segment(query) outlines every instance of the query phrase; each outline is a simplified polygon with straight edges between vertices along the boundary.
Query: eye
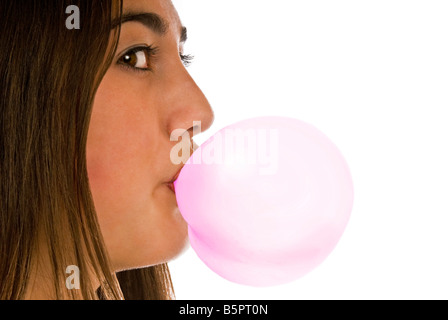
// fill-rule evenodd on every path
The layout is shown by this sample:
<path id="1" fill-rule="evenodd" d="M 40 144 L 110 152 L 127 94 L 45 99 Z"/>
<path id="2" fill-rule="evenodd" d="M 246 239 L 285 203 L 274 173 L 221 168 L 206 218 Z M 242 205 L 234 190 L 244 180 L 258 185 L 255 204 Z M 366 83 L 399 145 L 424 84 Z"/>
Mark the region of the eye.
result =
<path id="1" fill-rule="evenodd" d="M 147 71 L 151 70 L 151 66 L 150 62 L 151 58 L 156 52 L 156 48 L 148 46 L 142 46 L 140 47 L 132 48 L 125 53 L 121 56 L 117 63 L 125 67 L 131 68 L 135 70 L 143 71 Z"/>

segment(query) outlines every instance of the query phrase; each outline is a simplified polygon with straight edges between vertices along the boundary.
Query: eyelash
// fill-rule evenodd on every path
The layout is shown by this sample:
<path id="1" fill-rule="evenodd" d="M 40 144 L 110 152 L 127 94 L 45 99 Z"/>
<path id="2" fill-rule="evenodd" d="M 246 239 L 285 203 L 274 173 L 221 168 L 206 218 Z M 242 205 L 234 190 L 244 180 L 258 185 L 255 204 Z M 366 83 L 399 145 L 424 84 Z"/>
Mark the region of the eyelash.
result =
<path id="1" fill-rule="evenodd" d="M 194 56 L 190 54 L 180 54 L 180 57 L 185 67 L 186 67 L 190 66 L 194 59 Z"/>
<path id="2" fill-rule="evenodd" d="M 145 72 L 152 71 L 151 64 L 151 57 L 155 57 L 158 51 L 158 47 L 146 46 L 140 46 L 131 49 L 125 52 L 119 59 L 117 63 L 122 67 L 133 71 L 140 72 Z M 125 56 L 134 54 L 143 51 L 147 59 L 148 68 L 140 68 L 131 66 L 121 61 Z M 194 56 L 190 54 L 185 54 L 179 53 L 180 58 L 186 68 L 193 62 Z"/>

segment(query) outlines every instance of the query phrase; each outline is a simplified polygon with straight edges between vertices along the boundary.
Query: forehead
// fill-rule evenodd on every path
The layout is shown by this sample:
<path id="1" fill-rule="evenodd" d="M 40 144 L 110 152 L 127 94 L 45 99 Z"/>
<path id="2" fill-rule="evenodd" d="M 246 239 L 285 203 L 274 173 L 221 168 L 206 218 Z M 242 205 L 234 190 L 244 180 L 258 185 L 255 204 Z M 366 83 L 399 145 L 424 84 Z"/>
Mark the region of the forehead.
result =
<path id="1" fill-rule="evenodd" d="M 123 0 L 123 13 L 125 14 L 129 12 L 137 12 L 141 13 L 145 12 L 158 14 L 161 17 L 168 23 L 169 30 L 172 32 L 177 33 L 181 30 L 182 26 L 179 16 L 174 6 L 170 0 Z"/>

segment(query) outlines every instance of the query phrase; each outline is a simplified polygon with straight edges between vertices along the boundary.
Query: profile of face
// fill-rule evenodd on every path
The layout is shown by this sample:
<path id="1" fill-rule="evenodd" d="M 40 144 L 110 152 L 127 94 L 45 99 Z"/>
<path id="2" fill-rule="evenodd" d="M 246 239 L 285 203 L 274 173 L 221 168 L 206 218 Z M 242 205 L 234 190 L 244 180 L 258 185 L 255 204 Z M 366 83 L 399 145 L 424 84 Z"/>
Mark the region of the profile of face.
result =
<path id="1" fill-rule="evenodd" d="M 100 226 L 113 267 L 115 271 L 158 264 L 168 261 L 184 250 L 188 244 L 187 225 L 180 214 L 171 182 L 183 165 L 174 163 L 170 160 L 170 151 L 177 142 L 170 139 L 171 133 L 177 129 L 185 129 L 192 138 L 193 121 L 201 121 L 201 130 L 206 130 L 213 122 L 213 113 L 207 100 L 186 70 L 183 59 L 183 44 L 186 39 L 186 32 L 171 1 L 165 0 L 123 0 L 123 21 L 117 49 L 112 63 L 101 82 L 95 97 L 87 139 L 87 168 L 91 190 Z"/>

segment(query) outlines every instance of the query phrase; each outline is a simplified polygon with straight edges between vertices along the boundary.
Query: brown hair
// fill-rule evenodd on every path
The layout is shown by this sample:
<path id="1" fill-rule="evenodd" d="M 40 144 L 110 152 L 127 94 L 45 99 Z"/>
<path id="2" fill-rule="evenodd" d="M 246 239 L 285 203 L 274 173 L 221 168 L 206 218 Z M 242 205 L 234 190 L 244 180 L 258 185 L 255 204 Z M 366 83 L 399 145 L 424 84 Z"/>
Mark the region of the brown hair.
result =
<path id="1" fill-rule="evenodd" d="M 43 254 L 50 263 L 52 288 L 57 299 L 169 299 L 174 297 L 173 289 L 167 264 L 146 268 L 120 272 L 117 276 L 112 269 L 99 227 L 89 184 L 86 166 L 86 143 L 92 105 L 96 91 L 114 55 L 120 28 L 113 29 L 112 22 L 121 17 L 122 7 L 121 0 L 98 0 L 92 1 L 72 0 L 0 1 L 0 229 L 0 299 L 24 299 L 30 287 L 30 279 L 38 266 Z M 67 265 L 77 265 L 80 270 L 80 290 L 65 288 Z M 69 5 L 77 5 L 80 11 L 80 29 L 67 30 L 65 23 L 68 16 L 65 11 Z M 95 279 L 101 283 L 101 288 L 92 287 Z"/>

